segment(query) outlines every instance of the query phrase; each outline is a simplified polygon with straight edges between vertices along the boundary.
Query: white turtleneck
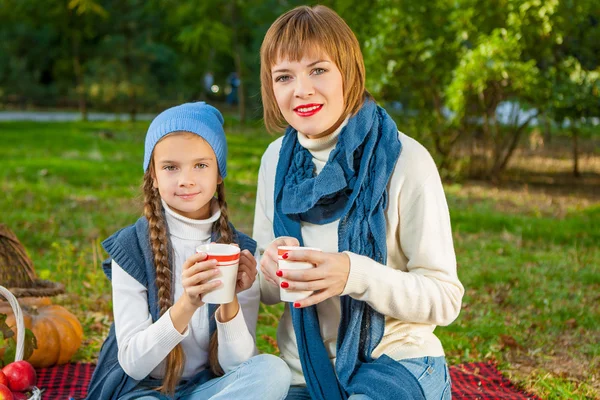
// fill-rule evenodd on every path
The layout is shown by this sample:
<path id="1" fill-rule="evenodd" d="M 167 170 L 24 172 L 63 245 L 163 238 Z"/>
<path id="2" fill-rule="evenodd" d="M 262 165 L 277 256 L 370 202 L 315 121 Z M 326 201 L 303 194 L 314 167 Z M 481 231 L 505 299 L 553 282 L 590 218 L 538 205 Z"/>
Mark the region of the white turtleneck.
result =
<path id="1" fill-rule="evenodd" d="M 375 358 L 385 354 L 396 360 L 416 357 L 444 355 L 442 344 L 433 332 L 437 325 L 449 325 L 458 315 L 464 290 L 457 276 L 449 213 L 440 177 L 435 164 L 427 150 L 415 140 L 399 132 L 402 151 L 387 186 L 388 198 L 386 219 L 387 263 L 383 265 L 367 257 L 346 251 L 350 259 L 350 273 L 342 295 L 349 295 L 355 299 L 365 301 L 377 311 L 385 315 L 385 329 L 383 338 L 372 354 Z M 253 236 L 262 253 L 275 238 L 273 230 L 274 184 L 282 137 L 270 144 L 262 157 L 258 180 Z M 293 385 L 305 385 L 289 306 L 287 302 L 278 328 L 277 337 L 281 356 L 291 367 Z M 317 305 L 321 335 L 332 363 L 335 363 L 337 335 L 341 313 L 339 297 L 335 296 Z M 319 248 L 327 252 L 338 252 L 338 220 L 321 226 L 301 221 L 301 232 L 305 246 Z M 321 172 L 338 140 L 343 125 L 332 134 L 318 139 L 311 139 L 299 133 L 298 138 L 300 144 L 311 152 L 317 175 Z M 261 300 L 269 305 L 279 302 L 279 288 L 267 281 L 260 274 Z"/>
<path id="2" fill-rule="evenodd" d="M 118 360 L 126 374 L 139 381 L 149 375 L 155 378 L 164 377 L 165 358 L 176 345 L 181 343 L 186 357 L 183 378 L 189 378 L 207 367 L 209 342 L 208 307 L 204 304 L 194 313 L 185 332 L 181 335 L 174 327 L 168 311 L 153 324 L 149 310 L 146 288 L 123 270 L 120 266 L 112 261 L 113 310 L 118 348 Z M 255 334 L 259 305 L 259 289 L 258 279 L 252 287 L 238 295 L 241 311 L 231 320 L 224 323 L 217 320 L 219 363 L 225 372 L 231 370 L 257 353 L 255 342 Z M 183 293 L 181 278 L 183 262 L 193 254 L 198 245 L 210 243 L 213 223 L 221 216 L 217 202 L 213 200 L 211 217 L 205 220 L 196 220 L 184 217 L 174 212 L 163 202 L 167 222 L 174 253 L 174 303 Z"/>
<path id="3" fill-rule="evenodd" d="M 297 133 L 298 143 L 309 151 L 313 157 L 313 161 L 316 170 L 316 174 L 319 174 L 325 165 L 331 152 L 335 147 L 338 141 L 339 134 L 343 128 L 347 125 L 349 118 L 346 118 L 342 123 L 335 131 L 328 135 L 320 138 L 312 139 L 299 132 Z"/>

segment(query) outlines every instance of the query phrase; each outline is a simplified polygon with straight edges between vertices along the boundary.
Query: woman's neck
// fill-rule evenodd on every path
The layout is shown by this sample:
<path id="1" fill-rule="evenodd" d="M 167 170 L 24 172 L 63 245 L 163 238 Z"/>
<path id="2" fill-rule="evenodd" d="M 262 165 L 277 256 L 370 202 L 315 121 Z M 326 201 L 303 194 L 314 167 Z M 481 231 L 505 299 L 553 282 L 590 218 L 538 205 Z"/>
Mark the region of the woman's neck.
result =
<path id="1" fill-rule="evenodd" d="M 318 138 L 310 138 L 298 131 L 297 137 L 300 145 L 310 151 L 314 158 L 323 162 L 327 161 L 329 154 L 335 147 L 337 143 L 339 135 L 342 130 L 348 123 L 349 117 L 347 117 L 338 128 L 328 135 Z"/>

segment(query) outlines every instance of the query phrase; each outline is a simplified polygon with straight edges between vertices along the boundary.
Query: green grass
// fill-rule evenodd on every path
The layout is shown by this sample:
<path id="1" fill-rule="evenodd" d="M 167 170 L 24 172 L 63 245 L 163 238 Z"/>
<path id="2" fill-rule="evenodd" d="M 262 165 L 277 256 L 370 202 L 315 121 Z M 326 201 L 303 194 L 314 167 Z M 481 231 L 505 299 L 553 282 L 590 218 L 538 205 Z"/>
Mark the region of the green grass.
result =
<path id="1" fill-rule="evenodd" d="M 462 312 L 453 324 L 436 330 L 452 363 L 494 360 L 513 381 L 544 398 L 592 398 L 600 396 L 600 323 L 600 206 L 596 198 L 582 206 L 574 200 L 567 199 L 567 210 L 558 217 L 543 211 L 554 199 L 546 193 L 524 202 L 518 191 L 499 200 L 490 190 L 474 199 L 470 190 L 476 184 L 467 183 L 446 186 L 451 213 L 460 277 L 466 289 Z M 0 192 L 1 222 L 14 231 L 27 249 L 39 276 L 66 283 L 67 293 L 53 300 L 77 314 L 85 327 L 85 342 L 75 358 L 87 361 L 94 361 L 111 319 L 110 284 L 101 272 L 100 263 L 105 255 L 99 243 L 116 230 L 135 221 L 141 213 L 141 190 L 143 143 L 147 123 L 4 123 L 0 124 Z M 230 152 L 226 185 L 232 219 L 238 228 L 250 233 L 252 225 L 256 176 L 263 151 L 272 139 L 259 125 L 243 128 L 229 119 L 226 123 Z M 276 353 L 274 338 L 281 307 L 261 306 L 257 336 L 260 350 Z"/>

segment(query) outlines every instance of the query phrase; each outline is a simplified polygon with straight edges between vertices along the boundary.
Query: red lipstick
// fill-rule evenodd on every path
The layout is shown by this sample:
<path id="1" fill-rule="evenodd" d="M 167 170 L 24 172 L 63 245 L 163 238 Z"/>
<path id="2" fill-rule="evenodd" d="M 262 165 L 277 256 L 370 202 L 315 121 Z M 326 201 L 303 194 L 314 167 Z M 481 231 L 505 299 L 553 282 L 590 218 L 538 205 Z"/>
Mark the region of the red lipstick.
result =
<path id="1" fill-rule="evenodd" d="M 317 113 L 322 109 L 323 105 L 321 104 L 311 103 L 313 104 L 307 104 L 301 105 L 295 108 L 294 109 L 297 115 L 301 116 L 302 117 L 309 117 Z"/>

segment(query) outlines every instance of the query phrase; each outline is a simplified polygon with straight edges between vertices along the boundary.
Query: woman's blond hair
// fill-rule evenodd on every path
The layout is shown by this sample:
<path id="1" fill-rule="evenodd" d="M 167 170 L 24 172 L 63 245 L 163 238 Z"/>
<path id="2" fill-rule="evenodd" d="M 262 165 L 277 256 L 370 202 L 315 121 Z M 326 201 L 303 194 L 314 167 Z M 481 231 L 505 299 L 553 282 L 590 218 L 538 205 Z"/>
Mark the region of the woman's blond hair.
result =
<path id="1" fill-rule="evenodd" d="M 152 155 L 149 167 L 144 176 L 143 184 L 144 200 L 144 213 L 149 225 L 149 237 L 153 255 L 156 272 L 156 284 L 158 291 L 158 297 L 161 316 L 173 305 L 172 272 L 172 248 L 168 233 L 168 229 L 160 195 L 158 189 L 154 187 L 155 172 L 154 161 L 154 155 Z M 161 387 L 156 389 L 163 393 L 172 395 L 181 378 L 185 363 L 185 355 L 180 343 L 166 357 L 165 375 Z M 220 218 L 213 224 L 212 231 L 219 231 L 219 243 L 233 243 L 233 231 L 229 223 L 227 205 L 225 198 L 225 192 L 224 181 L 217 186 L 217 200 L 221 213 Z M 210 339 L 209 348 L 209 363 L 214 374 L 218 376 L 223 375 L 223 371 L 218 361 L 218 348 L 216 330 Z M 197 135 L 187 132 L 177 132 L 177 134 Z"/>
<path id="2" fill-rule="evenodd" d="M 265 124 L 269 132 L 281 132 L 288 124 L 285 120 L 277 104 L 273 90 L 272 67 L 281 60 L 300 61 L 305 55 L 318 56 L 322 54 L 328 55 L 341 72 L 343 85 L 344 104 L 345 108 L 341 118 L 354 114 L 360 109 L 366 96 L 370 97 L 365 88 L 365 70 L 363 58 L 358 40 L 350 28 L 340 16 L 328 7 L 320 5 L 314 7 L 302 6 L 293 9 L 280 16 L 271 26 L 267 32 L 263 41 L 260 52 L 261 58 L 261 90 Z"/>

